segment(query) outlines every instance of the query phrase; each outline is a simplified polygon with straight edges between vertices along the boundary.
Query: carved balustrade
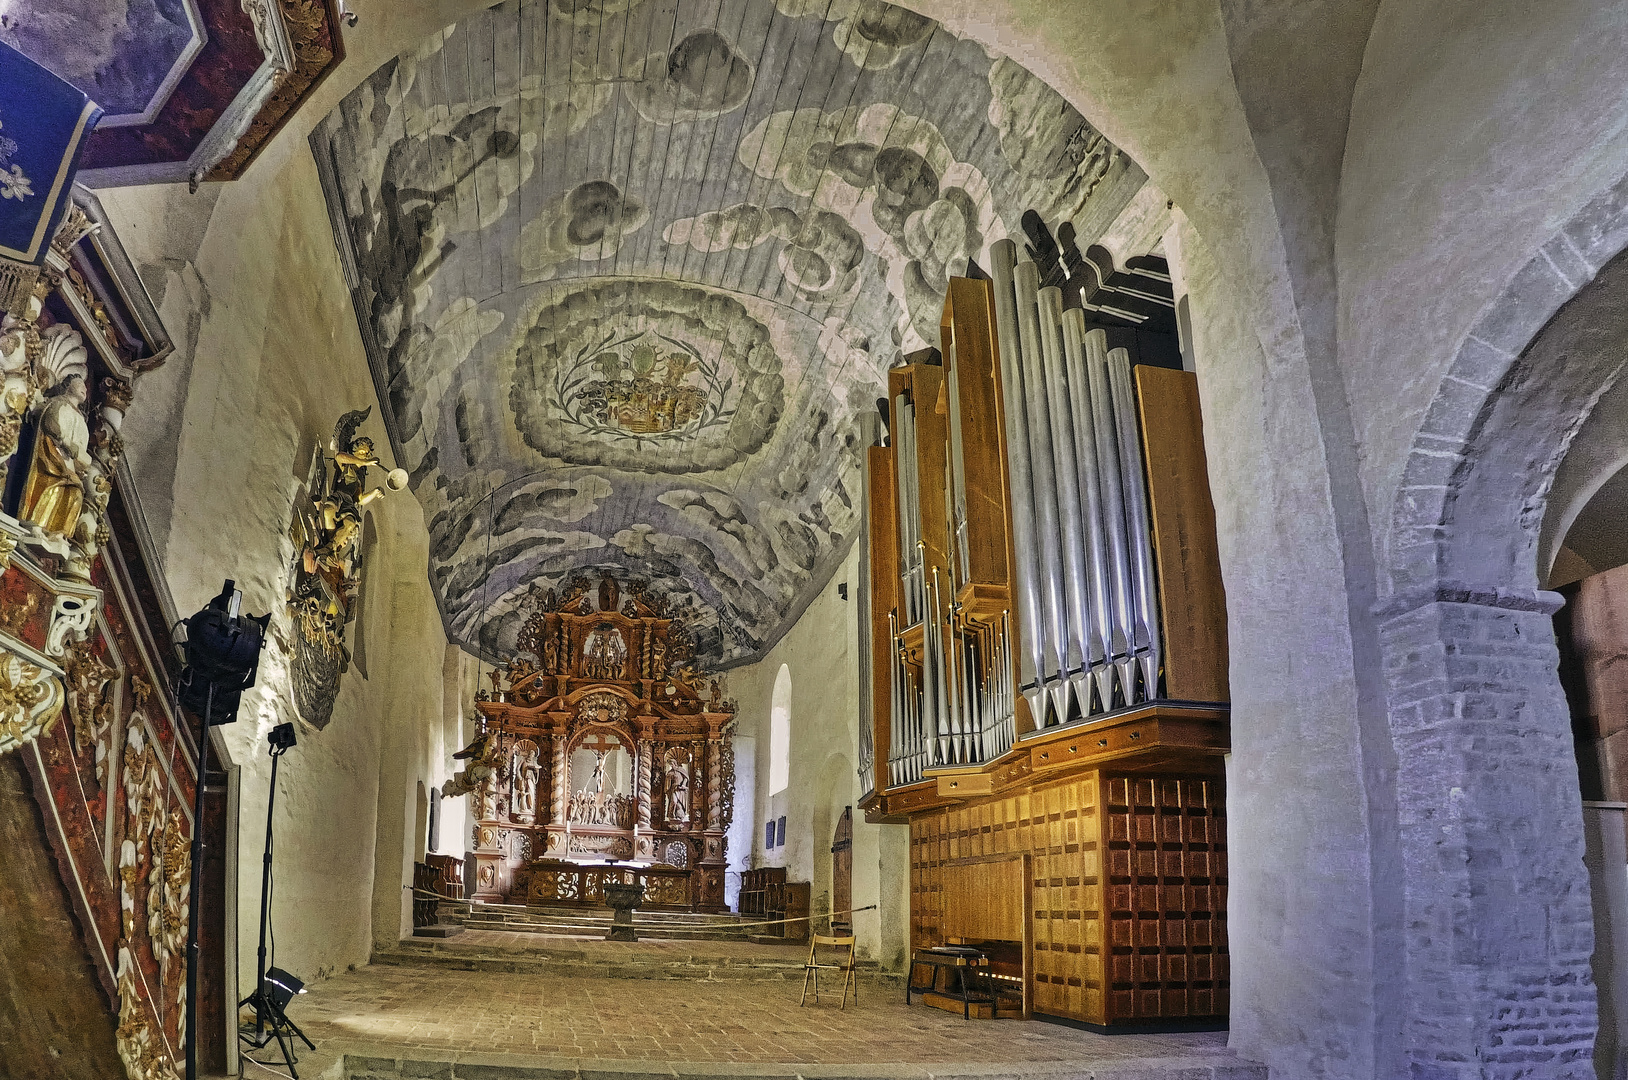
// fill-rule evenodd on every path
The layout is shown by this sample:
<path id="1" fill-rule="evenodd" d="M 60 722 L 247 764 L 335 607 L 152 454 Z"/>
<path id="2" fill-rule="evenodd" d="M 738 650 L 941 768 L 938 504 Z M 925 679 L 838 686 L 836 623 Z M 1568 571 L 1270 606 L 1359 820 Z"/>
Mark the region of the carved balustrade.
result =
<path id="1" fill-rule="evenodd" d="M 511 902 L 522 901 L 527 904 L 602 907 L 605 903 L 605 888 L 608 883 L 641 884 L 646 889 L 639 909 L 667 909 L 692 910 L 697 906 L 692 873 L 678 868 L 661 866 L 641 867 L 579 863 L 566 860 L 543 859 L 534 861 L 515 872 L 513 888 L 509 894 Z"/>

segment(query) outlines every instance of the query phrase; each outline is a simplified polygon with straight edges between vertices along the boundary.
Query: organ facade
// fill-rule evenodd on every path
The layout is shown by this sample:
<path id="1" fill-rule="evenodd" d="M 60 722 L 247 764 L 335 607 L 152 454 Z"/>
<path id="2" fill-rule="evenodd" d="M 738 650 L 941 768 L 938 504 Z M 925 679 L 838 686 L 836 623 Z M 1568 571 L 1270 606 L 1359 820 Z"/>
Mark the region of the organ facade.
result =
<path id="1" fill-rule="evenodd" d="M 1099 246 L 1080 253 L 1065 227 L 1056 238 L 1030 213 L 1024 258 L 1010 239 L 993 245 L 991 274 L 951 280 L 936 348 L 910 355 L 889 374 L 886 440 L 868 450 L 861 761 L 868 821 L 909 823 L 912 945 L 976 944 L 990 956 L 1024 1011 L 1059 1016 L 1110 1029 L 1224 1019 L 1228 1011 L 1223 755 L 1229 747 L 1224 606 L 1195 379 L 1181 366 L 1169 275 L 1162 259 L 1140 257 L 1121 267 Z"/>

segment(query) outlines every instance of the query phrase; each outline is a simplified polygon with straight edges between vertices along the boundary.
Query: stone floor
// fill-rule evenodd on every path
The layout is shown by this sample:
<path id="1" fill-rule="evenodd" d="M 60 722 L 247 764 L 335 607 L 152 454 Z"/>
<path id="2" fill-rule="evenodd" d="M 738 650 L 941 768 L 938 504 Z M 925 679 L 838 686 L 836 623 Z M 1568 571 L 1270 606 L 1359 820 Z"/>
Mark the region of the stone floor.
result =
<path id="1" fill-rule="evenodd" d="M 674 1075 L 943 1077 L 1000 1074 L 1198 1080 L 1264 1080 L 1267 1072 L 1226 1052 L 1224 1032 L 1106 1036 L 1042 1022 L 968 1020 L 917 1004 L 906 1008 L 895 986 L 864 979 L 859 1002 L 842 1011 L 829 993 L 818 1006 L 798 1007 L 798 981 L 663 981 L 377 964 L 314 984 L 290 1011 L 320 1049 L 299 1067 L 302 1079 L 433 1077 L 491 1080 L 528 1077 L 569 1078 L 609 1073 L 621 1078 Z M 249 1065 L 246 1075 L 268 1075 Z M 708 942 L 709 950 L 732 943 Z"/>

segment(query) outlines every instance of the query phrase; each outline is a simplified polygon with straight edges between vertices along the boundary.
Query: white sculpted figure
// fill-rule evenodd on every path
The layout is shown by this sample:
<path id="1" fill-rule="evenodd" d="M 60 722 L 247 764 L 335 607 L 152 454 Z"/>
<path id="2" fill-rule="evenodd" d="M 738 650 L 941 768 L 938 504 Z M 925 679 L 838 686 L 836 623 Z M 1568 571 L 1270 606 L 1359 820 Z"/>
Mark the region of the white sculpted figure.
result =
<path id="1" fill-rule="evenodd" d="M 521 752 L 515 755 L 515 763 L 513 770 L 515 781 L 512 806 L 513 816 L 518 820 L 522 818 L 529 820 L 535 818 L 536 806 L 536 793 L 541 771 L 536 747 L 528 742 L 522 744 Z"/>
<path id="2" fill-rule="evenodd" d="M 669 822 L 683 822 L 689 820 L 689 776 L 688 765 L 675 757 L 668 760 L 666 776 L 667 782 L 667 811 L 666 816 Z"/>

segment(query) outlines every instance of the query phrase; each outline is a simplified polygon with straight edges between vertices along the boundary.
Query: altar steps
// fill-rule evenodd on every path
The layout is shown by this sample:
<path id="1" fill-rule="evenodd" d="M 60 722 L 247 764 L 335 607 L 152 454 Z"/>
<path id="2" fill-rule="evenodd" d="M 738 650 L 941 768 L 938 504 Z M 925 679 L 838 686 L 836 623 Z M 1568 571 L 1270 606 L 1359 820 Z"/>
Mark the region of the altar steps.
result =
<path id="1" fill-rule="evenodd" d="M 407 938 L 391 948 L 374 950 L 372 964 L 549 976 L 642 980 L 679 979 L 702 981 L 778 981 L 803 979 L 806 946 L 739 942 L 702 941 L 693 943 L 664 939 L 626 943 L 507 930 L 473 930 L 452 939 Z M 901 975 L 883 972 L 875 961 L 861 960 L 855 966 L 867 984 L 902 994 Z"/>
<path id="2" fill-rule="evenodd" d="M 515 905 L 466 904 L 462 905 L 442 904 L 441 920 L 458 922 L 470 929 L 505 930 L 568 937 L 603 938 L 611 925 L 612 913 L 609 909 L 550 907 L 523 907 Z M 757 920 L 746 920 L 731 914 L 701 914 L 685 912 L 634 912 L 634 928 L 641 938 L 657 940 L 722 941 L 748 941 L 761 937 L 766 928 Z"/>

